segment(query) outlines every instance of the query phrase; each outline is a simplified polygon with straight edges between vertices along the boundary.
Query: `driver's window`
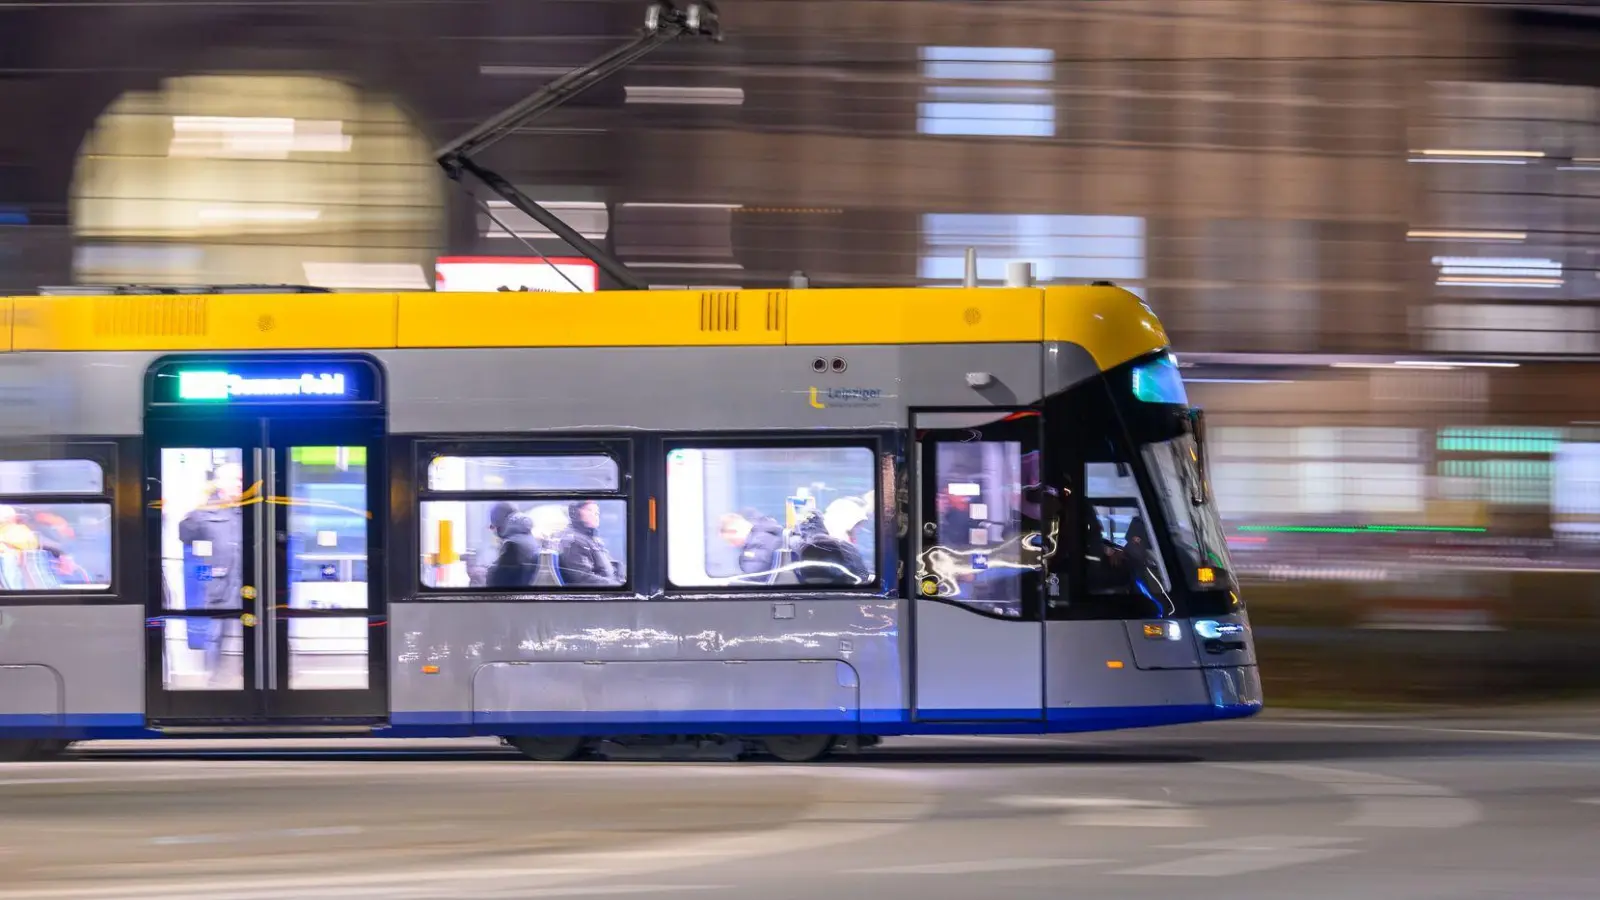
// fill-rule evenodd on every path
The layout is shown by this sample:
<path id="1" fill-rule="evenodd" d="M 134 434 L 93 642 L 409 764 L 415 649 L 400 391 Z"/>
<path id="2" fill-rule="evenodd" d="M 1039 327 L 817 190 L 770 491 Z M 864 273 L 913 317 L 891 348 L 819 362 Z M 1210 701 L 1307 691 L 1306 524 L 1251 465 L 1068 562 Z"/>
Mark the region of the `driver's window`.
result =
<path id="1" fill-rule="evenodd" d="M 1147 512 L 1131 467 L 1118 462 L 1088 462 L 1085 466 L 1085 553 L 1087 565 L 1087 590 L 1093 594 L 1151 593 L 1155 598 L 1164 596 L 1171 583 L 1152 534 Z"/>

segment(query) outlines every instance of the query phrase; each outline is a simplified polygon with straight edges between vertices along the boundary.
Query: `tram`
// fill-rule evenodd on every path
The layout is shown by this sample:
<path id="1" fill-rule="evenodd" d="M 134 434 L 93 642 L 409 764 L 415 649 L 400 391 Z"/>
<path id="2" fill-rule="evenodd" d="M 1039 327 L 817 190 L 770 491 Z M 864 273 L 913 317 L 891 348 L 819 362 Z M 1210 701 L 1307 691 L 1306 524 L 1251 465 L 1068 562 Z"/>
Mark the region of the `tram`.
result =
<path id="1" fill-rule="evenodd" d="M 617 290 L 588 293 L 117 292 L 0 298 L 0 759 L 44 758 L 76 740 L 210 736 L 498 736 L 534 760 L 706 746 L 803 762 L 898 734 L 1059 733 L 1248 717 L 1263 705 L 1250 628 L 1207 481 L 1203 415 L 1191 407 L 1160 321 L 1138 297 L 1113 285 L 978 288 L 973 261 L 960 289 Z M 625 289 L 639 284 L 625 267 L 472 157 L 526 121 L 678 36 L 721 37 L 714 4 L 653 2 L 639 38 L 551 85 L 436 154 L 450 177 L 472 176 L 573 246 Z"/>
<path id="2" fill-rule="evenodd" d="M 1249 625 L 1206 483 L 1203 418 L 1192 412 L 1160 322 L 1137 297 L 1112 285 L 1030 288 L 445 294 L 79 296 L 0 298 L 9 326 L 0 371 L 34 388 L 0 446 L 0 737 L 10 758 L 35 756 L 79 739 L 212 735 L 502 736 L 536 759 L 569 758 L 603 741 L 730 738 L 796 760 L 890 734 L 1075 732 L 1249 716 L 1262 702 Z"/>

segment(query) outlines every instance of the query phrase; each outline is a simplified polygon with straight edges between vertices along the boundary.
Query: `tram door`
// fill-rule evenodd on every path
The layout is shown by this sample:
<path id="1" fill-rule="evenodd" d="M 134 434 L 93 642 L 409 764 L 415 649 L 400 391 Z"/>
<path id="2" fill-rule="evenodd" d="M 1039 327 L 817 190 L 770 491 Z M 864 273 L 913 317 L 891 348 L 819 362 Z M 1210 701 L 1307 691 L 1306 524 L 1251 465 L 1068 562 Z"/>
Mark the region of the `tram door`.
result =
<path id="1" fill-rule="evenodd" d="M 1040 449 L 1042 420 L 1037 410 L 924 411 L 913 415 L 915 476 L 919 487 L 910 571 L 914 638 L 913 715 L 919 721 L 1040 721 L 1044 716 L 1044 642 L 1040 562 L 1041 532 Z"/>
<path id="2" fill-rule="evenodd" d="M 145 493 L 152 587 L 147 628 L 148 717 L 154 726 L 306 726 L 369 723 L 387 716 L 381 555 L 386 489 L 382 454 L 384 430 L 378 368 L 366 359 L 253 358 L 165 361 L 154 368 L 147 382 Z"/>

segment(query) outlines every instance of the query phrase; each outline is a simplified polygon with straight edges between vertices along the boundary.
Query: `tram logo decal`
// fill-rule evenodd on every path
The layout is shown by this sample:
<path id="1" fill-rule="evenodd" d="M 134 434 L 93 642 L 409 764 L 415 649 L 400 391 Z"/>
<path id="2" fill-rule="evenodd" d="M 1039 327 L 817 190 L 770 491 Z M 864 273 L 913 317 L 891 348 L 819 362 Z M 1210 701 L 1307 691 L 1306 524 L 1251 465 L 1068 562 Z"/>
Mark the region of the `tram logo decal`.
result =
<path id="1" fill-rule="evenodd" d="M 880 406 L 885 394 L 881 389 L 861 388 L 820 388 L 813 386 L 808 389 L 809 406 L 818 409 L 824 409 L 838 407 L 875 407 Z"/>
<path id="2" fill-rule="evenodd" d="M 347 394 L 346 375 L 334 373 L 304 373 L 296 377 L 260 378 L 248 378 L 225 371 L 188 371 L 179 373 L 178 396 L 180 400 L 226 400 L 238 397 L 342 397 Z"/>

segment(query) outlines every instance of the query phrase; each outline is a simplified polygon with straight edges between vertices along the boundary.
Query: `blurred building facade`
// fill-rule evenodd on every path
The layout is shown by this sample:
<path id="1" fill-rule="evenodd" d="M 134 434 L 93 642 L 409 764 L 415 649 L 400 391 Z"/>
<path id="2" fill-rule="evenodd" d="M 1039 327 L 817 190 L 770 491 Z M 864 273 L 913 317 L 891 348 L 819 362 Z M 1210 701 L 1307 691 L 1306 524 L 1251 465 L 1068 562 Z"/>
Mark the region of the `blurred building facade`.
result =
<path id="1" fill-rule="evenodd" d="M 741 0 L 726 4 L 727 43 L 673 48 L 494 149 L 495 164 L 661 285 L 766 285 L 802 268 L 819 284 L 948 283 L 958 278 L 962 248 L 976 245 L 997 280 L 1007 259 L 1032 258 L 1043 280 L 1115 279 L 1146 294 L 1187 351 L 1581 353 L 1600 351 L 1594 230 L 1600 218 L 1600 20 L 1482 6 L 1384 0 L 1122 0 L 1113 3 L 1012 0 Z M 641 18 L 640 0 L 463 0 L 445 3 L 38 6 L 0 11 L 0 109 L 15 126 L 0 137 L 0 283 L 13 290 L 66 281 L 330 281 L 340 286 L 419 287 L 415 268 L 440 255 L 529 255 L 478 206 L 429 170 L 429 148 L 623 37 Z M 496 208 L 508 228 L 559 254 L 537 226 Z"/>

